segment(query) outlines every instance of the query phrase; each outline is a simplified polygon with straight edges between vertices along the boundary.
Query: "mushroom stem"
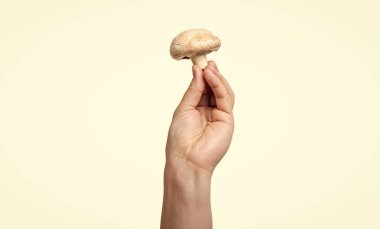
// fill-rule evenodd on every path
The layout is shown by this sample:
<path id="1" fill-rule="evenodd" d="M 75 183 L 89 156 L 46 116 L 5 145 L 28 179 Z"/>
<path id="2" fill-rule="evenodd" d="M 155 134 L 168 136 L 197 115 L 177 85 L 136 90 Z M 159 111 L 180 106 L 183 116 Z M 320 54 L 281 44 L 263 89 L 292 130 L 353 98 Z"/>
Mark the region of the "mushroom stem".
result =
<path id="1" fill-rule="evenodd" d="M 206 55 L 195 55 L 191 57 L 191 59 L 194 65 L 196 65 L 202 69 L 203 70 L 207 65 L 207 59 Z"/>

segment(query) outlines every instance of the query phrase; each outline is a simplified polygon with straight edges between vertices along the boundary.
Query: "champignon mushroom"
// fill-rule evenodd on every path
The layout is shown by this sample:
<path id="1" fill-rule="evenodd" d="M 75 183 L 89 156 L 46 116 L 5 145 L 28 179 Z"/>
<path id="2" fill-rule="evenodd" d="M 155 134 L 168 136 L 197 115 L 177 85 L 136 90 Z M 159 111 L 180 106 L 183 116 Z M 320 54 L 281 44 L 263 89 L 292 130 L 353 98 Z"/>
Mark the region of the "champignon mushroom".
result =
<path id="1" fill-rule="evenodd" d="M 173 58 L 177 60 L 186 59 L 191 59 L 193 63 L 203 69 L 207 66 L 207 59 L 206 55 L 211 52 L 216 51 L 220 48 L 221 43 L 220 39 L 209 31 L 204 29 L 191 29 L 180 33 L 173 39 L 170 48 L 170 53 Z"/>

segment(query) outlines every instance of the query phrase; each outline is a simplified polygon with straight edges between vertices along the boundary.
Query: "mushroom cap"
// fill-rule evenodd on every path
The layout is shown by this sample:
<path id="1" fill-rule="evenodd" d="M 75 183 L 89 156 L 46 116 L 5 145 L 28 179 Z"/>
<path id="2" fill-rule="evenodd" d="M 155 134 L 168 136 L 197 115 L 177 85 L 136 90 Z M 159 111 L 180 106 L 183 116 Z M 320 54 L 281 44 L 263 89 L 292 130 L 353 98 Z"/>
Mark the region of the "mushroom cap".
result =
<path id="1" fill-rule="evenodd" d="M 221 43 L 220 39 L 209 31 L 204 29 L 190 29 L 192 30 L 187 30 L 178 34 L 172 41 L 170 48 L 170 53 L 173 59 L 179 60 L 186 58 L 190 58 L 195 55 L 205 55 L 213 51 L 217 51 L 220 47 Z"/>

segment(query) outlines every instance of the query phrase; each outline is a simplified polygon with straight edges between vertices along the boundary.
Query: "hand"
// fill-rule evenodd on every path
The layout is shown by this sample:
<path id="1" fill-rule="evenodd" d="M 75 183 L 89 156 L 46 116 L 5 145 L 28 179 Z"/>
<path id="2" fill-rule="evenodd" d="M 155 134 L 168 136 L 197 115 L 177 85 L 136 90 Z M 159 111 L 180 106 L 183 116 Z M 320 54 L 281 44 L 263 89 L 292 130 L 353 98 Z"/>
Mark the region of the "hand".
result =
<path id="1" fill-rule="evenodd" d="M 216 65 L 213 61 L 209 61 L 203 72 L 199 67 L 193 65 L 193 80 L 174 113 L 168 136 L 166 148 L 166 162 L 164 174 L 164 193 L 161 225 L 161 229 L 194 229 L 212 229 L 212 217 L 210 197 L 210 188 L 212 172 L 228 150 L 232 137 L 234 126 L 234 122 L 232 110 L 234 103 L 234 94 L 229 84 L 219 72 Z"/>
<path id="2" fill-rule="evenodd" d="M 193 168 L 203 170 L 211 174 L 216 166 L 223 157 L 227 151 L 231 142 L 234 126 L 234 120 L 232 111 L 234 104 L 234 93 L 226 79 L 220 73 L 214 61 L 209 61 L 207 67 L 202 71 L 198 66 L 193 66 L 193 78 L 189 87 L 174 113 L 168 136 L 166 148 L 166 154 L 167 166 L 173 167 L 178 170 L 184 170 L 184 166 L 189 166 Z"/>

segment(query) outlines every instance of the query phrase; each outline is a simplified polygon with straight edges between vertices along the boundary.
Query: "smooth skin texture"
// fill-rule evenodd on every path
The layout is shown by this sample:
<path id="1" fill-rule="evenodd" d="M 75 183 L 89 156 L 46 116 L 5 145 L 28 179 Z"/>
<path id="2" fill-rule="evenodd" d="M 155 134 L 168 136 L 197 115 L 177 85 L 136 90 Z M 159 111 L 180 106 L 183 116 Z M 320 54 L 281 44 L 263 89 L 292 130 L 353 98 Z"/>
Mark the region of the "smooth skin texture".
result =
<path id="1" fill-rule="evenodd" d="M 164 173 L 164 194 L 161 221 L 161 229 L 212 229 L 212 219 L 210 197 L 210 191 L 211 179 L 214 169 L 226 153 L 231 143 L 234 127 L 233 109 L 235 97 L 232 88 L 219 71 L 215 62 L 210 61 L 203 71 L 197 66 L 192 66 L 193 78 L 180 103 L 174 113 L 168 136 L 166 147 L 166 161 Z"/>

